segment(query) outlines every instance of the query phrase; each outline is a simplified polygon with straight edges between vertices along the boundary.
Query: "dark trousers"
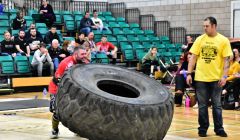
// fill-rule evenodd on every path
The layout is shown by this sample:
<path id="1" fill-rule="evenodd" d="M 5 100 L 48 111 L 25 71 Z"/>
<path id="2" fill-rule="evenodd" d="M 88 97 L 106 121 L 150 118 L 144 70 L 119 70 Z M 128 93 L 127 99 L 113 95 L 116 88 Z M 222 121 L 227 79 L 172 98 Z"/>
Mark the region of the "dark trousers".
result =
<path id="1" fill-rule="evenodd" d="M 198 128 L 199 132 L 207 132 L 209 125 L 208 105 L 209 99 L 211 99 L 212 103 L 212 110 L 214 125 L 214 130 L 216 133 L 222 130 L 224 130 L 223 125 L 222 113 L 221 100 L 221 94 L 222 88 L 218 85 L 218 81 L 214 81 L 216 82 L 196 82 L 196 91 L 197 95 L 199 112 L 198 113 L 198 120 L 200 127 Z"/>
<path id="2" fill-rule="evenodd" d="M 240 85 L 239 87 L 240 83 L 240 78 L 237 78 L 235 79 L 231 82 L 227 82 L 226 86 L 223 88 L 229 93 L 232 89 L 233 91 L 234 101 L 236 102 L 240 102 L 239 101 Z"/>

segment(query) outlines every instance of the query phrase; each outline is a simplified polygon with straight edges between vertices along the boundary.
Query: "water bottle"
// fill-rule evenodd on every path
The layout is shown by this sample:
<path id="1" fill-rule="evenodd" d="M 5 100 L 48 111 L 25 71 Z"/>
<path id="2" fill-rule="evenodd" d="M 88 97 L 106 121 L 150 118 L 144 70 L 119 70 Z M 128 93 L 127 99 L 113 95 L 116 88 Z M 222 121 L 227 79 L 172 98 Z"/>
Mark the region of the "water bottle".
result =
<path id="1" fill-rule="evenodd" d="M 43 97 L 45 100 L 48 92 L 46 88 L 44 88 L 43 91 Z"/>
<path id="2" fill-rule="evenodd" d="M 186 96 L 185 105 L 186 107 L 190 107 L 190 100 L 189 96 Z"/>

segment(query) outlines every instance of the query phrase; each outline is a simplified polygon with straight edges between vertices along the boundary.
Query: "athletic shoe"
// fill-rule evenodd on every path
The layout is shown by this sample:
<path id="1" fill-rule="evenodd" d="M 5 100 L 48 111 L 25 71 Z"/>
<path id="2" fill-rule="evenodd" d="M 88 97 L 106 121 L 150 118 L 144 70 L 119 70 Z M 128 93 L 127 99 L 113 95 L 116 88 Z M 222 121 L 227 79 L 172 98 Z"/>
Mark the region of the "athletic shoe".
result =
<path id="1" fill-rule="evenodd" d="M 222 137 L 228 137 L 227 133 L 223 130 L 220 131 L 215 134 L 219 136 Z"/>
<path id="2" fill-rule="evenodd" d="M 59 130 L 57 129 L 54 130 L 54 128 L 51 133 L 51 134 L 50 138 L 53 139 L 57 139 L 59 134 Z"/>

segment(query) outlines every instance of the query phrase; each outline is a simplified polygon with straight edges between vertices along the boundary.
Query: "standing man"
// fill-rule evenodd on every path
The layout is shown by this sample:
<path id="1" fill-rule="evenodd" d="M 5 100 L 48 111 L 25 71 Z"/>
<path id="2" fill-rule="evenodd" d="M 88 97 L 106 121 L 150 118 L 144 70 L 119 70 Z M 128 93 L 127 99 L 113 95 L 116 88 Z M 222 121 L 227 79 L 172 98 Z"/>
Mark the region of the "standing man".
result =
<path id="1" fill-rule="evenodd" d="M 89 62 L 88 58 L 87 60 L 86 50 L 81 47 L 75 47 L 74 50 L 73 55 L 66 58 L 60 63 L 58 68 L 57 71 L 56 71 L 52 81 L 51 81 L 49 85 L 50 99 L 51 97 L 50 104 L 50 112 L 54 113 L 53 114 L 52 119 L 52 128 L 51 139 L 55 139 L 58 138 L 59 130 L 58 128 L 59 122 L 58 118 L 56 114 L 56 109 L 55 102 L 58 86 L 57 86 L 65 71 L 74 65 L 79 63 L 82 64 L 88 64 Z"/>
<path id="2" fill-rule="evenodd" d="M 188 67 L 187 80 L 187 84 L 191 85 L 192 81 L 191 73 L 192 73 L 196 63 L 195 77 L 196 85 L 196 91 L 198 102 L 198 109 L 199 107 L 198 116 L 198 120 L 199 124 L 198 133 L 200 137 L 206 137 L 209 125 L 208 106 L 208 102 L 210 98 L 212 102 L 212 109 L 214 124 L 214 130 L 217 135 L 223 137 L 228 137 L 223 127 L 223 123 L 221 103 L 221 93 L 222 89 L 221 87 L 225 85 L 229 68 L 229 64 L 230 58 L 233 55 L 231 49 L 230 43 L 228 39 L 216 31 L 217 23 L 216 19 L 213 17 L 207 17 L 204 21 L 204 26 L 205 34 L 201 35 L 194 43 L 190 51 L 192 54 Z"/>

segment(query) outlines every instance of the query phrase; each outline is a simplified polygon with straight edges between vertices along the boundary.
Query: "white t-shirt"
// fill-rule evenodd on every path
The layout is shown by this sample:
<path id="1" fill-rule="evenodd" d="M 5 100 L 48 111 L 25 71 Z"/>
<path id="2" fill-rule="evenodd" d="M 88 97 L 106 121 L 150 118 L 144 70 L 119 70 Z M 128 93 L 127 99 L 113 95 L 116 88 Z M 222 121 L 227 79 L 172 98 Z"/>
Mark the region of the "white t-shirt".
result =
<path id="1" fill-rule="evenodd" d="M 93 17 L 91 18 L 94 24 L 96 25 L 100 25 L 101 28 L 103 28 L 103 23 L 101 19 L 99 18 L 95 18 Z"/>

